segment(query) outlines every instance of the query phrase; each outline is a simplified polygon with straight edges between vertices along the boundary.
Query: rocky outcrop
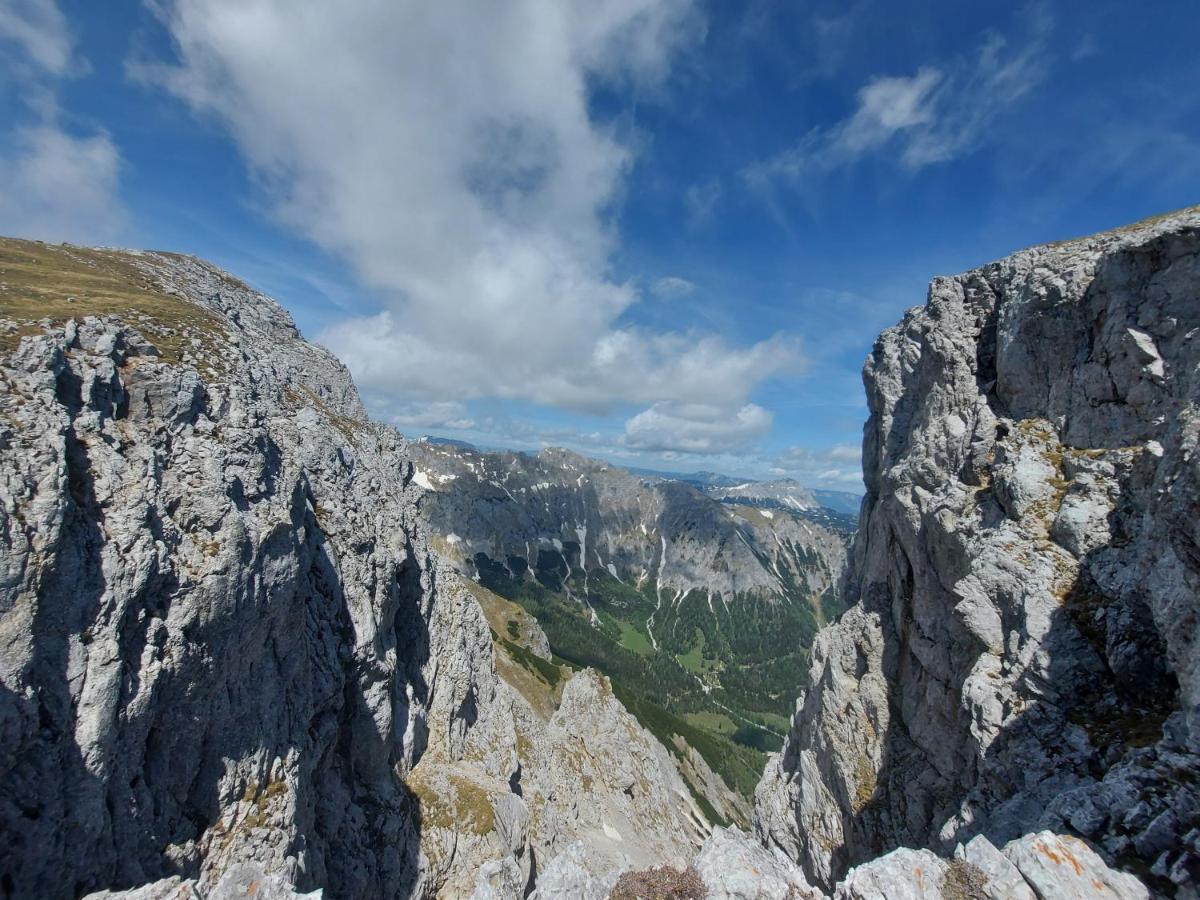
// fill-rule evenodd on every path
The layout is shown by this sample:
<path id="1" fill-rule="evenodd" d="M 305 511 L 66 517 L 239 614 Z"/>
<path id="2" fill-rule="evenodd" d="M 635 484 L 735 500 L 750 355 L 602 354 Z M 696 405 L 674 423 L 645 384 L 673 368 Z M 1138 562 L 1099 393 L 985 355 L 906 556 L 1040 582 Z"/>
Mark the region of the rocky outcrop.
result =
<path id="1" fill-rule="evenodd" d="M 415 504 L 423 492 L 399 434 L 367 420 L 346 370 L 328 352 L 304 342 L 280 306 L 219 270 L 192 258 L 0 241 L 0 857 L 0 897 L 70 897 L 111 890 L 142 898 L 279 896 L 324 889 L 329 897 L 524 896 L 541 862 L 573 835 L 617 845 L 632 859 L 689 855 L 707 830 L 662 747 L 640 729 L 595 674 L 578 674 L 539 711 L 497 671 L 560 671 L 545 659 L 545 636 L 529 621 L 518 622 L 511 650 L 502 653 L 473 587 L 442 566 L 425 541 Z"/>
<path id="2" fill-rule="evenodd" d="M 3 575 L 0 598 L 0 855 L 8 896 L 73 896 L 99 888 L 130 887 L 172 875 L 212 882 L 238 862 L 258 863 L 305 889 L 326 884 L 342 895 L 391 896 L 396 884 L 415 890 L 421 877 L 415 836 L 421 810 L 400 776 L 435 742 L 460 755 L 468 726 L 465 695 L 486 711 L 490 670 L 487 631 L 477 610 L 444 608 L 434 563 L 413 522 L 414 486 L 391 464 L 403 446 L 397 434 L 368 424 L 346 371 L 331 355 L 302 341 L 280 306 L 195 259 L 4 244 L 9 328 L 31 331 L 0 363 L 0 486 Z M 42 325 L 21 323 L 19 302 L 37 293 L 46 284 Z M 65 310 L 54 285 L 66 281 L 73 300 Z M 453 630 L 429 626 L 443 616 L 455 619 Z M 33 286 L 14 288 L 16 272 Z"/>
<path id="3" fill-rule="evenodd" d="M 1148 900 L 1149 892 L 1134 876 L 1113 870 L 1081 840 L 1067 836 L 1059 836 L 1047 831 L 1014 841 L 1000 851 L 980 835 L 964 847 L 960 846 L 952 859 L 940 858 L 929 850 L 898 849 L 850 870 L 834 891 L 834 900 L 986 900 L 1085 900 L 1089 898 L 1116 900 Z"/>
<path id="4" fill-rule="evenodd" d="M 225 870 L 213 885 L 203 885 L 196 879 L 185 880 L 175 876 L 125 891 L 101 891 L 89 895 L 83 900 L 251 900 L 322 900 L 324 892 L 320 890 L 302 894 L 295 892 L 285 876 L 265 873 L 260 865 L 249 863 L 238 863 Z"/>
<path id="5" fill-rule="evenodd" d="M 559 708 L 544 725 L 523 710 L 518 711 L 519 732 L 528 749 L 522 760 L 521 792 L 532 813 L 531 831 L 539 859 L 548 862 L 578 841 L 587 849 L 579 865 L 596 876 L 659 864 L 685 865 L 711 828 L 688 791 L 670 754 L 627 712 L 613 694 L 608 680 L 592 670 L 583 670 L 565 683 Z"/>
<path id="6" fill-rule="evenodd" d="M 1028 250 L 963 275 L 933 281 L 927 303 L 880 337 L 864 369 L 871 415 L 864 434 L 864 467 L 868 491 L 844 589 L 852 608 L 816 640 L 811 674 L 788 740 L 758 786 L 756 817 L 759 836 L 801 863 L 811 880 L 828 888 L 851 866 L 898 846 L 930 847 L 943 853 L 982 834 L 998 847 L 1044 827 L 1082 836 L 1110 862 L 1133 867 L 1163 893 L 1196 884 L 1200 869 L 1200 654 L 1196 648 L 1200 602 L 1200 415 L 1200 210 L 1189 210 L 1092 238 Z"/>
<path id="7" fill-rule="evenodd" d="M 810 886 L 799 868 L 776 851 L 772 851 L 751 840 L 744 833 L 731 829 L 715 828 L 696 858 L 695 869 L 707 887 L 709 900 L 820 900 L 824 895 Z"/>
<path id="8" fill-rule="evenodd" d="M 810 885 L 801 869 L 777 848 L 767 848 L 744 832 L 719 827 L 714 829 L 690 867 L 658 866 L 619 876 L 614 869 L 602 874 L 583 867 L 584 846 L 577 842 L 552 863 L 534 896 L 539 900 L 597 900 L 633 897 L 704 897 L 708 900 L 827 900 L 831 895 L 834 900 L 1085 900 L 1102 897 L 1111 900 L 1149 900 L 1149 891 L 1136 877 L 1113 869 L 1081 839 L 1044 832 L 1024 836 L 999 850 L 982 835 L 957 848 L 953 857 L 943 858 L 927 849 L 900 848 L 851 869 L 829 894 Z"/>

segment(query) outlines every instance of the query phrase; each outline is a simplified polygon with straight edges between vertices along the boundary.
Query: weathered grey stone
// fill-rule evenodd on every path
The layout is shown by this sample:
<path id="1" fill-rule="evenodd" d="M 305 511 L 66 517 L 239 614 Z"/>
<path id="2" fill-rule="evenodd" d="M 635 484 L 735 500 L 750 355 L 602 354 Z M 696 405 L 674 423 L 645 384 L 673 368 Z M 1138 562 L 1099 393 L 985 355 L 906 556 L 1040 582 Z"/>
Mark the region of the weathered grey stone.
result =
<path id="1" fill-rule="evenodd" d="M 990 896 L 1012 900 L 1038 900 L 1032 889 L 1012 862 L 983 835 L 978 835 L 965 845 L 960 845 L 955 852 L 955 858 L 973 866 L 980 872 L 986 881 Z"/>
<path id="2" fill-rule="evenodd" d="M 200 895 L 196 893 L 195 880 L 185 881 L 178 876 L 172 877 L 131 889 L 120 891 L 105 890 L 88 894 L 82 900 L 199 900 Z"/>
<path id="3" fill-rule="evenodd" d="M 942 853 L 980 833 L 1000 845 L 1046 825 L 1082 831 L 1109 860 L 1134 858 L 1164 879 L 1161 890 L 1195 889 L 1197 779 L 1168 772 L 1196 773 L 1200 744 L 1200 433 L 1200 211 L 1191 209 L 1096 237 L 1024 251 L 964 275 L 933 280 L 927 303 L 880 337 L 864 369 L 871 417 L 863 438 L 867 495 L 843 591 L 852 608 L 815 640 L 811 674 L 784 750 L 771 762 L 756 795 L 757 833 L 801 863 L 810 880 L 829 888 L 848 867 L 896 846 L 930 847 Z M 1171 711 L 1180 710 L 1173 739 L 1160 730 Z"/>
<path id="4" fill-rule="evenodd" d="M 948 863 L 929 851 L 902 848 L 850 870 L 834 892 L 835 900 L 944 900 L 943 885 L 950 867 Z"/>
<path id="5" fill-rule="evenodd" d="M 593 670 L 582 670 L 566 682 L 558 709 L 544 726 L 525 715 L 519 717 L 521 733 L 530 741 L 521 786 L 530 806 L 537 811 L 531 829 L 531 841 L 541 861 L 555 857 L 568 845 L 581 839 L 588 852 L 577 863 L 597 874 L 666 865 L 685 867 L 706 836 L 710 827 L 681 779 L 673 757 L 623 707 L 613 693 L 608 679 Z"/>
<path id="6" fill-rule="evenodd" d="M 0 721 L 0 857 L 16 896 L 69 896 L 104 887 L 130 887 L 178 874 L 208 887 L 238 863 L 252 863 L 302 889 L 324 885 L 340 895 L 391 896 L 419 889 L 422 869 L 404 774 L 431 744 L 446 741 L 453 756 L 465 724 L 463 711 L 440 701 L 474 690 L 484 717 L 491 673 L 489 636 L 477 610 L 461 609 L 444 625 L 436 564 L 418 532 L 413 504 L 419 491 L 404 480 L 403 439 L 366 421 L 346 370 L 328 352 L 303 342 L 280 306 L 212 267 L 182 256 L 92 253 L 96 264 L 135 267 L 160 296 L 154 317 L 89 316 L 40 329 L 0 362 L 6 450 L 0 458 Z M 152 354 L 154 342 L 176 349 Z"/>
<path id="7" fill-rule="evenodd" d="M 799 868 L 776 851 L 772 852 L 743 832 L 717 826 L 706 841 L 694 863 L 697 872 L 707 887 L 709 900 L 818 900 L 824 895 L 810 887 Z"/>
<path id="8" fill-rule="evenodd" d="M 1134 876 L 1110 869 L 1098 855 L 1081 840 L 1068 836 L 1059 836 L 1047 831 L 1036 834 L 1027 835 L 1005 846 L 1004 854 L 1017 868 L 1039 897 L 1048 900 L 1082 900 L 1110 898 L 1124 900 L 1148 900 L 1150 893 Z"/>
<path id="9" fill-rule="evenodd" d="M 492 860 L 485 863 L 479 868 L 474 889 L 470 896 L 472 900 L 516 900 L 524 897 L 525 887 L 529 880 L 528 874 L 511 856 L 498 860 Z"/>
<path id="10" fill-rule="evenodd" d="M 243 889 L 282 897 L 321 886 L 336 897 L 523 896 L 536 864 L 577 836 L 595 840 L 593 868 L 624 858 L 689 857 L 708 829 L 666 751 L 632 719 L 594 672 L 573 678 L 545 722 L 498 673 L 491 633 L 472 588 L 439 561 L 425 541 L 417 505 L 424 493 L 401 435 L 368 421 L 347 372 L 328 352 L 304 342 L 281 307 L 212 266 L 182 256 L 39 246 L 52 265 L 112 268 L 149 293 L 152 315 L 137 311 L 40 324 L 0 321 L 28 332 L 0 355 L 0 804 L 0 864 L 11 896 L 68 897 L 99 889 L 129 889 L 157 896 L 236 896 Z M 520 640 L 546 653 L 545 636 L 532 622 Z M 539 798 L 533 818 L 521 790 Z"/>
<path id="11" fill-rule="evenodd" d="M 258 864 L 237 863 L 222 874 L 215 886 L 206 890 L 194 880 L 183 881 L 177 876 L 125 891 L 102 891 L 88 895 L 84 900 L 251 900 L 322 900 L 322 890 L 301 894 L 295 892 L 284 877 L 266 874 Z"/>
<path id="12" fill-rule="evenodd" d="M 285 878 L 278 875 L 265 874 L 260 866 L 240 862 L 225 871 L 214 888 L 203 896 L 203 900 L 321 900 L 323 892 L 319 890 L 303 894 L 295 893 Z"/>
<path id="13" fill-rule="evenodd" d="M 599 872 L 592 870 L 588 849 L 582 841 L 575 841 L 563 848 L 539 873 L 536 888 L 529 900 L 605 900 L 622 873 L 634 868 L 628 861 Z"/>

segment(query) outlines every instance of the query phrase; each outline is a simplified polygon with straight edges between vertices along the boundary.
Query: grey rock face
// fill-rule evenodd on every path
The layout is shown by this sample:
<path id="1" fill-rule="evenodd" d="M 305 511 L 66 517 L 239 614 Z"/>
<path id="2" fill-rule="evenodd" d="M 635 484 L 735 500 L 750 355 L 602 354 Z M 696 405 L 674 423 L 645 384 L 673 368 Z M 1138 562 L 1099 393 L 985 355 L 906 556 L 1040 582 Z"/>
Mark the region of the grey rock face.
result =
<path id="1" fill-rule="evenodd" d="M 888 897 L 894 900 L 941 900 L 949 894 L 946 885 L 951 865 L 929 850 L 901 848 L 861 866 L 851 869 L 834 893 L 835 900 L 881 900 Z"/>
<path id="2" fill-rule="evenodd" d="M 809 878 L 829 888 L 849 866 L 900 845 L 948 849 L 981 833 L 998 846 L 1045 825 L 1084 834 L 1109 860 L 1137 858 L 1165 892 L 1195 884 L 1200 862 L 1196 753 L 1200 748 L 1200 456 L 1195 452 L 1200 432 L 1200 212 L 1189 210 L 1098 237 L 1026 250 L 981 269 L 932 282 L 927 303 L 880 337 L 864 371 L 871 414 L 863 442 L 867 495 L 844 589 L 853 608 L 817 639 L 810 678 L 785 749 L 772 761 L 757 791 L 758 834 L 802 864 Z"/>
<path id="3" fill-rule="evenodd" d="M 452 761 L 471 751 L 472 735 L 490 734 L 496 689 L 489 633 L 477 605 L 439 592 L 439 570 L 418 530 L 404 442 L 395 432 L 368 423 L 346 370 L 326 351 L 303 342 L 280 306 L 212 267 L 184 257 L 6 245 L 6 267 L 33 258 L 48 266 L 120 274 L 137 306 L 120 315 L 87 316 L 88 302 L 104 302 L 81 293 L 79 317 L 29 326 L 0 359 L 0 819 L 0 857 L 6 897 L 65 897 L 177 877 L 208 892 L 242 862 L 304 890 L 323 885 L 335 896 L 394 897 L 426 890 L 416 833 L 422 810 L 403 778 L 431 748 Z"/>
<path id="4" fill-rule="evenodd" d="M 581 840 L 567 846 L 564 850 L 552 859 L 539 876 L 536 890 L 531 896 L 531 900 L 605 900 L 621 874 L 620 870 L 610 869 L 598 873 L 589 868 L 589 851 Z"/>
<path id="5" fill-rule="evenodd" d="M 694 864 L 696 870 L 708 889 L 709 900 L 818 900 L 824 895 L 809 886 L 801 870 L 777 851 L 768 850 L 743 832 L 717 827 L 706 841 Z"/>
<path id="6" fill-rule="evenodd" d="M 1037 900 L 1035 893 L 1014 863 L 982 835 L 978 835 L 966 844 L 956 848 L 954 858 L 970 865 L 981 874 L 991 893 L 998 897 L 1014 900 Z"/>
<path id="7" fill-rule="evenodd" d="M 583 670 L 566 682 L 557 711 L 544 723 L 519 695 L 512 698 L 522 746 L 521 790 L 531 811 L 531 843 L 539 860 L 538 887 L 546 875 L 541 864 L 554 859 L 581 841 L 587 852 L 570 864 L 600 878 L 654 865 L 685 865 L 711 829 L 684 783 L 672 756 L 627 712 L 612 692 L 608 679 L 592 670 Z"/>
<path id="8" fill-rule="evenodd" d="M 982 835 L 957 848 L 953 858 L 944 858 L 927 849 L 900 848 L 852 868 L 832 891 L 833 900 L 1079 900 L 1086 897 L 1146 900 L 1150 894 L 1135 877 L 1112 869 L 1080 839 L 1045 832 L 1023 836 L 1000 851 Z M 710 900 L 820 900 L 828 895 L 809 885 L 802 871 L 776 848 L 767 849 L 745 832 L 717 827 L 692 865 L 708 889 Z"/>
<path id="9" fill-rule="evenodd" d="M 1120 898 L 1124 900 L 1148 900 L 1149 892 L 1134 876 L 1109 869 L 1100 857 L 1082 840 L 1045 831 L 1023 837 L 1007 845 L 1003 853 L 1016 867 L 1037 896 L 1060 898 L 1064 900 L 1086 900 L 1090 898 Z"/>
<path id="10" fill-rule="evenodd" d="M 238 863 L 226 870 L 212 888 L 205 888 L 195 880 L 183 881 L 177 876 L 125 891 L 103 891 L 88 895 L 84 900 L 251 900 L 323 900 L 323 891 L 319 890 L 304 894 L 296 893 L 286 879 L 278 875 L 267 875 L 258 864 Z"/>
<path id="11" fill-rule="evenodd" d="M 304 342 L 281 307 L 224 273 L 191 258 L 0 242 L 0 264 L 53 314 L 34 322 L 21 312 L 28 297 L 0 295 L 0 746 L 0 896 L 208 899 L 309 896 L 384 897 L 523 897 L 542 863 L 577 836 L 591 841 L 585 857 L 601 869 L 626 860 L 689 857 L 708 829 L 665 750 L 637 725 L 598 676 L 585 672 L 531 702 L 503 679 L 478 590 L 443 565 L 425 543 L 416 500 L 425 494 L 398 433 L 368 422 L 346 370 L 324 350 Z M 105 291 L 65 308 L 47 287 L 72 278 Z M 532 653 L 547 657 L 546 637 L 528 616 L 513 636 Z"/>
<path id="12" fill-rule="evenodd" d="M 1112 869 L 1082 840 L 1046 831 L 1025 836 L 1007 845 L 1002 853 L 982 835 L 959 847 L 952 859 L 943 859 L 927 849 L 915 850 L 903 847 L 851 869 L 833 892 L 835 900 L 1037 900 L 1083 900 L 1087 898 L 1117 898 L 1124 900 L 1148 900 L 1149 892 L 1135 877 Z"/>

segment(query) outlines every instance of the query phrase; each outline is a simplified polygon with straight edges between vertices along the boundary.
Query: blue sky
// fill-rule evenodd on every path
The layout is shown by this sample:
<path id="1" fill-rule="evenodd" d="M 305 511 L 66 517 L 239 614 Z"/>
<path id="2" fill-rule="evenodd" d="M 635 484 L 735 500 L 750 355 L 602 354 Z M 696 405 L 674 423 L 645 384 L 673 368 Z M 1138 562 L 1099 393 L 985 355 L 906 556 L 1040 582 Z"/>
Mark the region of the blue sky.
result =
<path id="1" fill-rule="evenodd" d="M 1200 200 L 1200 80 L 1194 62 L 1200 24 L 1193 3 L 816 3 L 619 0 L 447 4 L 257 0 L 160 0 L 156 3 L 0 0 L 0 232 L 48 239 L 172 249 L 211 258 L 285 303 L 307 336 L 331 346 L 350 366 L 373 413 L 410 434 L 433 433 L 519 449 L 559 444 L 634 465 L 681 470 L 704 468 L 855 490 L 865 405 L 858 373 L 877 333 L 922 299 L 929 277 L 974 266 L 1028 245 L 1097 231 Z"/>

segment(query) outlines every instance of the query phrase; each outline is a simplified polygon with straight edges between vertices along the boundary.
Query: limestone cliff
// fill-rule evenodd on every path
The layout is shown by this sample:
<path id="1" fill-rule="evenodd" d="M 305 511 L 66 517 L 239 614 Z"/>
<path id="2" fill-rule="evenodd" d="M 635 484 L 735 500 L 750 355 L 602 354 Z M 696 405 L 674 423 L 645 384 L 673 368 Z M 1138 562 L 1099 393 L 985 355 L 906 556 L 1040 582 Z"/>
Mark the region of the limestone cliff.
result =
<path id="1" fill-rule="evenodd" d="M 601 837 L 632 861 L 685 858 L 708 830 L 662 748 L 640 729 L 593 673 L 566 676 L 537 712 L 512 684 L 539 650 L 536 625 L 516 630 L 523 670 L 502 654 L 474 591 L 441 566 L 425 542 L 414 507 L 422 489 L 398 433 L 368 421 L 347 372 L 329 353 L 304 341 L 278 304 L 209 265 L 188 257 L 0 242 L 0 897 L 68 897 L 150 884 L 135 897 L 283 896 L 323 887 L 329 897 L 523 896 L 545 855 L 567 840 Z M 592 776 L 567 792 L 561 780 L 575 771 Z M 579 704 L 603 710 L 603 734 Z M 535 816 L 524 797 L 540 797 Z"/>
<path id="2" fill-rule="evenodd" d="M 761 837 L 801 864 L 811 880 L 828 888 L 851 866 L 898 846 L 929 847 L 944 853 L 980 834 L 997 846 L 1045 827 L 1084 837 L 1111 862 L 1134 870 L 1159 891 L 1193 890 L 1200 872 L 1200 653 L 1197 646 L 1200 601 L 1200 210 L 1191 209 L 1095 237 L 1031 249 L 959 276 L 935 279 L 925 306 L 911 311 L 877 341 L 864 372 L 871 415 L 864 436 L 865 501 L 844 590 L 852 607 L 816 640 L 810 677 L 785 748 L 774 758 L 757 791 L 757 828 Z"/>

